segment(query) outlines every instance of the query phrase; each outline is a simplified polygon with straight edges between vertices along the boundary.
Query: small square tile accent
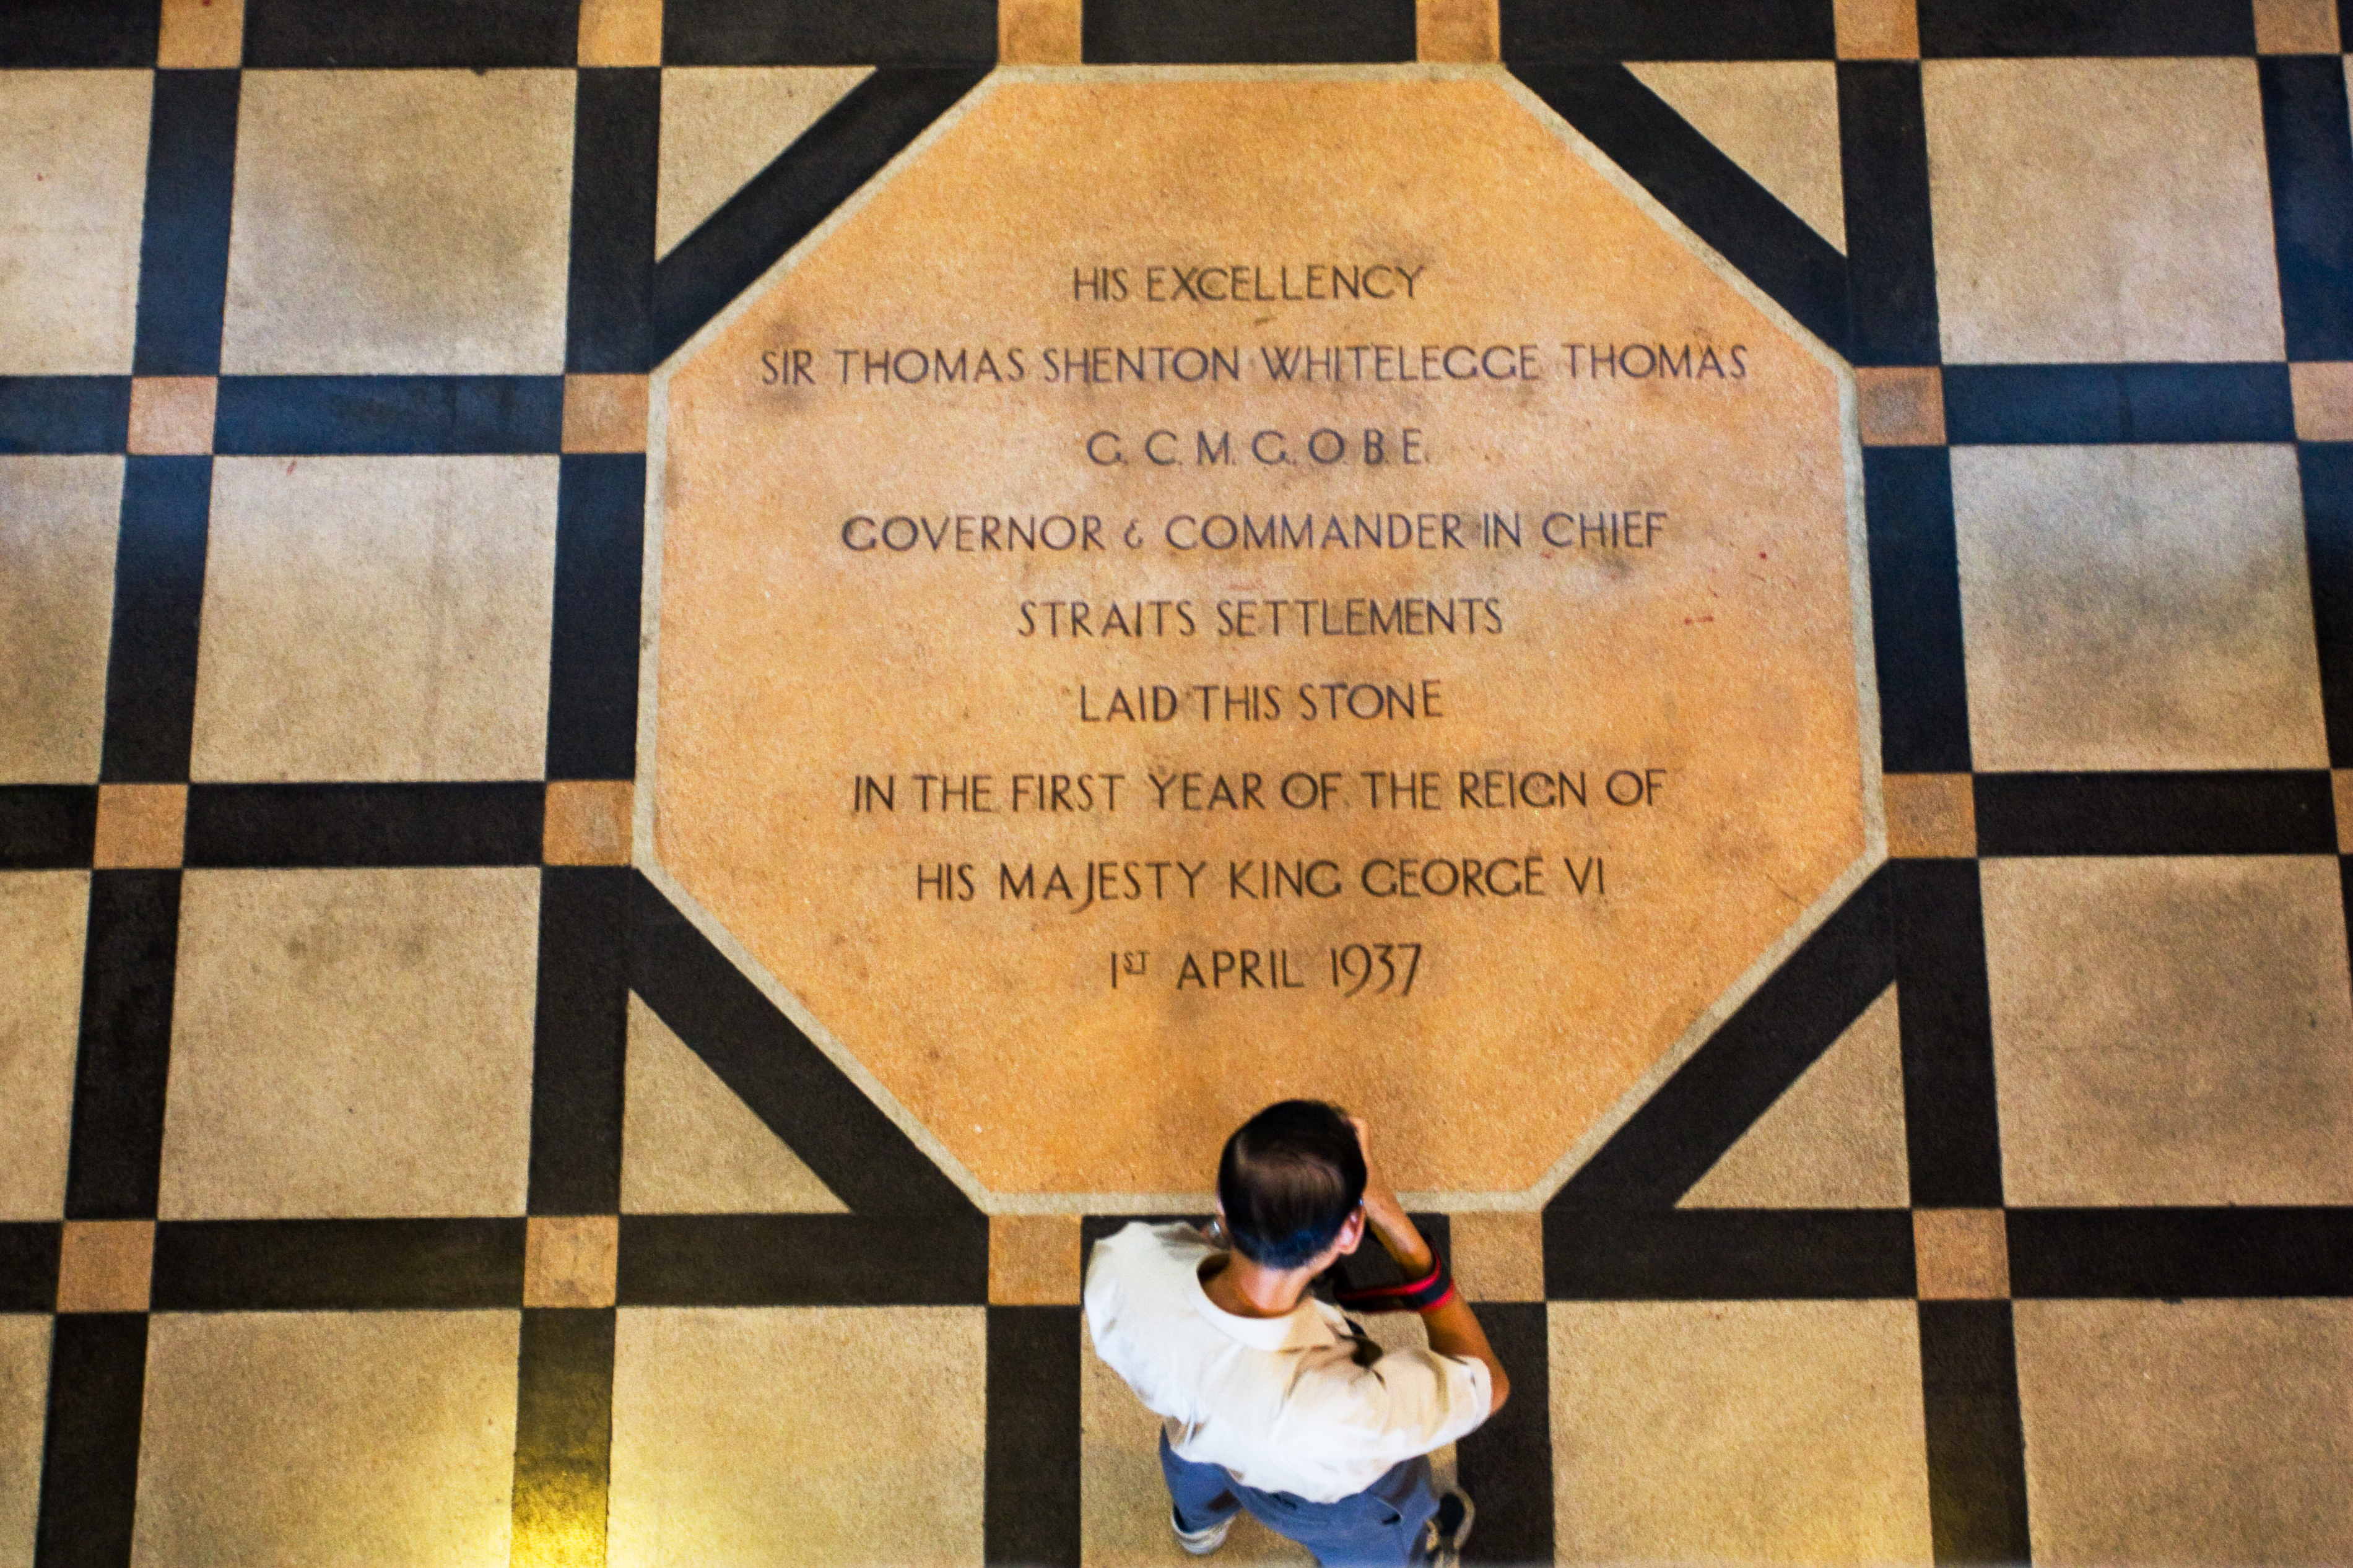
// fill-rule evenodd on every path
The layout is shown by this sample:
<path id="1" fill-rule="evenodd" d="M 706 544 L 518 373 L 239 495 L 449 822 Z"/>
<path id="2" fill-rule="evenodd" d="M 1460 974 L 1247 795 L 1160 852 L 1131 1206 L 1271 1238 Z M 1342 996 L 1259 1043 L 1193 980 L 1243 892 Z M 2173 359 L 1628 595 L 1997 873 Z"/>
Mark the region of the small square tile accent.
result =
<path id="1" fill-rule="evenodd" d="M 543 859 L 550 865 L 628 865 L 631 860 L 633 832 L 633 784 L 625 780 L 570 780 L 551 782 L 547 784 L 543 832 Z"/>
<path id="2" fill-rule="evenodd" d="M 646 376 L 619 374 L 574 374 L 565 376 L 561 448 L 567 453 L 635 453 L 646 450 L 649 383 Z"/>
<path id="3" fill-rule="evenodd" d="M 1500 9 L 1497 0 L 1417 0 L 1417 40 L 1419 59 L 1426 63 L 1476 64 L 1496 63 L 1500 58 Z"/>
<path id="4" fill-rule="evenodd" d="M 202 376 L 179 377 L 137 377 L 132 383 L 127 450 L 138 455 L 205 455 L 213 449 L 217 386 L 216 378 Z"/>
<path id="5" fill-rule="evenodd" d="M 1969 858 L 1977 854 L 1974 817 L 1973 775 L 1966 773 L 1945 774 L 1887 774 L 1882 779 L 1889 856 L 1901 858 Z"/>
<path id="6" fill-rule="evenodd" d="M 155 1222 L 145 1220 L 67 1221 L 62 1229 L 57 1309 L 61 1313 L 110 1312 L 142 1312 L 148 1310 Z"/>
<path id="7" fill-rule="evenodd" d="M 1001 1215 L 989 1217 L 989 1302 L 998 1305 L 1071 1305 L 1081 1301 L 1081 1229 L 1078 1215 Z"/>
<path id="8" fill-rule="evenodd" d="M 157 60 L 160 68 L 182 69 L 236 68 L 242 64 L 244 0 L 163 0 Z"/>
<path id="9" fill-rule="evenodd" d="M 663 0 L 582 0 L 576 58 L 581 67 L 658 67 L 661 62 Z"/>
<path id="10" fill-rule="evenodd" d="M 172 868 L 183 865 L 187 795 L 185 784 L 104 784 L 100 787 L 93 862 L 98 868 Z"/>
<path id="11" fill-rule="evenodd" d="M 1545 1299 L 1542 1215 L 1496 1212 L 1467 1212 L 1450 1216 L 1451 1264 L 1458 1289 L 1471 1301 L 1539 1301 Z"/>
<path id="12" fill-rule="evenodd" d="M 2009 1297 L 2010 1280 L 2004 1214 L 2000 1209 L 1921 1209 L 1913 1211 L 1918 1297 L 1922 1300 L 1998 1300 Z"/>
<path id="13" fill-rule="evenodd" d="M 2257 49 L 2260 54 L 2336 54 L 2341 49 L 2337 0 L 2254 0 L 2253 8 Z"/>
<path id="14" fill-rule="evenodd" d="M 124 461 L 110 456 L 0 456 L 0 784 L 90 783 L 99 777 Z"/>
<path id="15" fill-rule="evenodd" d="M 0 1314 L 0 1561 L 18 1565 L 35 1563 L 52 1332 L 52 1321 L 45 1315 L 32 1313 Z"/>
<path id="16" fill-rule="evenodd" d="M 62 1216 L 68 1167 L 81 1004 L 81 979 L 90 877 L 81 871 L 14 872 L 0 877 L 0 974 L 8 977 L 0 986 L 0 1221 L 55 1221 Z"/>
<path id="17" fill-rule="evenodd" d="M 0 375 L 125 374 L 132 367 L 153 73 L 142 70 L 10 70 L 0 73 Z"/>
<path id="18" fill-rule="evenodd" d="M 523 1305 L 528 1308 L 600 1308 L 612 1306 L 616 1300 L 618 1234 L 617 1215 L 533 1216 L 527 1221 Z"/>
<path id="19" fill-rule="evenodd" d="M 2317 442 L 2353 442 L 2353 362 L 2292 363 L 2289 368 L 2294 403 L 2295 433 L 2299 440 Z"/>
<path id="20" fill-rule="evenodd" d="M 1082 0 L 998 0 L 999 63 L 1005 65 L 1076 65 L 1082 60 Z"/>
<path id="21" fill-rule="evenodd" d="M 2353 770 L 2332 770 L 2332 790 L 2337 840 L 2340 854 L 2353 854 Z"/>
<path id="22" fill-rule="evenodd" d="M 1920 53 L 1915 0 L 1835 0 L 1834 23 L 1837 55 L 1841 59 L 1917 59 Z"/>
<path id="23" fill-rule="evenodd" d="M 1858 387 L 1861 439 L 1866 446 L 1936 446 L 1945 444 L 1946 433 L 1940 368 L 1931 367 L 1858 367 L 1855 372 Z"/>

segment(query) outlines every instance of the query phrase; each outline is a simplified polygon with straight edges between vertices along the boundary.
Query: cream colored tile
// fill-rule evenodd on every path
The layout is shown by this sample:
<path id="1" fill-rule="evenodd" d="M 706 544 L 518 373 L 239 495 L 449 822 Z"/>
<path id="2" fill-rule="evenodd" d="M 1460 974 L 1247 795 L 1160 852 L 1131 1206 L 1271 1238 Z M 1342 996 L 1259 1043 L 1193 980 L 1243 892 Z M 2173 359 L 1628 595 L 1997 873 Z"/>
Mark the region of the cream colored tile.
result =
<path id="1" fill-rule="evenodd" d="M 1555 1303 L 1549 1310 L 1557 1554 L 1563 1562 L 1929 1563 L 1931 1552 L 1916 1322 L 1911 1302 Z"/>
<path id="2" fill-rule="evenodd" d="M 1899 1019 L 1895 988 L 1892 985 L 1784 1092 L 1681 1201 L 1683 1207 L 1905 1207 L 1910 1201 Z"/>
<path id="3" fill-rule="evenodd" d="M 1883 781 L 1889 854 L 1896 858 L 1968 858 L 1977 854 L 1972 774 L 1887 774 Z"/>
<path id="4" fill-rule="evenodd" d="M 135 377 L 132 384 L 126 447 L 131 453 L 144 455 L 204 455 L 212 452 L 217 398 L 217 378 L 206 376 Z"/>
<path id="5" fill-rule="evenodd" d="M 120 458 L 99 456 L 0 456 L 0 783 L 92 783 L 100 769 L 123 462 Z"/>
<path id="6" fill-rule="evenodd" d="M 244 0 L 163 0 L 157 63 L 162 68 L 237 68 L 242 62 Z"/>
<path id="7" fill-rule="evenodd" d="M 550 865 L 626 865 L 630 862 L 632 843 L 632 784 L 627 780 L 551 781 L 545 794 L 543 856 Z"/>
<path id="8" fill-rule="evenodd" d="M 657 256 L 665 255 L 872 72 L 866 67 L 795 68 L 673 68 L 663 71 L 659 174 L 656 231 Z"/>
<path id="9" fill-rule="evenodd" d="M 0 875 L 0 973 L 9 977 L 0 987 L 0 1147 L 9 1152 L 0 1162 L 0 1220 L 58 1220 L 63 1212 L 79 1033 L 89 884 L 87 872 L 52 871 Z"/>
<path id="10" fill-rule="evenodd" d="M 514 1215 L 524 1207 L 534 1013 L 538 874 L 528 868 L 189 872 L 184 886 L 161 1194 L 163 1217 Z"/>
<path id="11" fill-rule="evenodd" d="M 647 444 L 649 394 L 647 378 L 640 375 L 566 375 L 561 443 L 565 452 L 642 453 Z"/>
<path id="12" fill-rule="evenodd" d="M 582 0 L 576 58 L 582 67 L 651 67 L 660 65 L 663 14 L 662 0 Z"/>
<path id="13" fill-rule="evenodd" d="M 616 1300 L 618 1234 L 617 1218 L 612 1215 L 533 1216 L 527 1223 L 523 1305 L 528 1308 L 601 1308 L 612 1306 Z"/>
<path id="14" fill-rule="evenodd" d="M 1844 251 L 1843 195 L 1836 67 L 1829 61 L 1690 62 L 1630 63 L 1628 68 L 1689 123 L 1832 246 Z"/>
<path id="15" fill-rule="evenodd" d="M 242 92 L 222 370 L 230 374 L 559 374 L 564 363 L 575 79 L 571 70 L 256 71 L 246 74 Z"/>
<path id="16" fill-rule="evenodd" d="M 191 767 L 197 780 L 536 779 L 543 770 L 559 460 L 554 457 L 230 458 L 216 463 Z"/>
<path id="17" fill-rule="evenodd" d="M 1834 0 L 1834 22 L 1837 56 L 1841 59 L 1917 58 L 1920 53 L 1915 0 Z"/>
<path id="18" fill-rule="evenodd" d="M 847 1213 L 846 1205 L 634 994 L 629 997 L 621 1193 L 624 1213 Z"/>
<path id="19" fill-rule="evenodd" d="M 50 1319 L 36 1314 L 0 1314 L 0 1563 L 14 1568 L 30 1568 L 34 1562 L 46 1416 L 47 1375 L 52 1333 Z"/>
<path id="20" fill-rule="evenodd" d="M 168 868 L 180 867 L 184 861 L 187 786 L 182 784 L 101 784 L 100 788 L 92 860 L 98 868 Z"/>
<path id="21" fill-rule="evenodd" d="M 2334 859 L 2301 858 L 1996 860 L 1982 863 L 1987 952 L 2007 1196 L 2013 1205 L 2334 1204 L 2353 1198 L 2353 1014 L 2338 872 Z"/>
<path id="22" fill-rule="evenodd" d="M 992 1215 L 989 1221 L 989 1300 L 992 1304 L 1076 1305 L 1081 1300 L 1081 1234 L 1078 1215 Z"/>
<path id="23" fill-rule="evenodd" d="M 0 374 L 124 374 L 131 369 L 135 321 L 139 248 L 143 211 L 152 72 L 127 70 L 0 71 Z"/>
<path id="24" fill-rule="evenodd" d="M 2288 447 L 1969 447 L 1953 452 L 1954 496 L 1974 761 L 1981 770 L 2292 768 L 2327 765 L 2295 452 Z"/>
<path id="25" fill-rule="evenodd" d="M 2255 63 L 2250 58 L 1930 60 L 1923 68 L 1941 331 L 1947 363 L 2274 360 L 2284 356 Z"/>
<path id="26" fill-rule="evenodd" d="M 2009 1297 L 2010 1282 L 2005 1216 L 2000 1209 L 1920 1209 L 1913 1212 L 1918 1297 L 1922 1300 L 1998 1300 Z"/>
<path id="27" fill-rule="evenodd" d="M 999 63 L 1006 65 L 1076 65 L 1082 60 L 1082 0 L 998 0 Z"/>
<path id="28" fill-rule="evenodd" d="M 615 1361 L 608 1562 L 615 1568 L 702 1563 L 741 1568 L 853 1563 L 976 1564 L 981 1561 L 987 1353 L 984 1308 L 905 1308 L 621 1310 Z"/>
<path id="29" fill-rule="evenodd" d="M 508 1559 L 520 1314 L 509 1311 L 160 1315 L 152 1321 L 132 1562 L 138 1568 L 236 1563 L 365 1563 L 374 1568 L 503 1568 Z"/>
<path id="30" fill-rule="evenodd" d="M 1496 0 L 1417 0 L 1417 51 L 1419 59 L 1426 63 L 1484 64 L 1500 60 L 1500 8 Z"/>
<path id="31" fill-rule="evenodd" d="M 69 1221 L 62 1226 L 57 1309 L 59 1313 L 143 1312 L 148 1310 L 155 1227 L 153 1220 L 121 1220 L 114 1221 Z"/>
<path id="32" fill-rule="evenodd" d="M 2042 1563 L 2315 1563 L 2353 1561 L 2353 1303 L 2337 1300 L 2240 1301 L 2021 1301 L 2014 1310 L 2032 1558 Z"/>
<path id="33" fill-rule="evenodd" d="M 1473 1301 L 1539 1301 L 1545 1299 L 1542 1218 L 1540 1214 L 1464 1212 L 1451 1216 L 1451 1264 L 1456 1284 L 1465 1298 Z"/>
<path id="34" fill-rule="evenodd" d="M 2338 849 L 2340 853 L 2353 853 L 2353 770 L 2337 769 L 2332 771 L 2332 794 Z"/>
<path id="35" fill-rule="evenodd" d="M 1942 446 L 1947 440 L 1941 372 L 1936 366 L 1919 367 L 1856 367 L 1861 438 L 1868 446 Z"/>
<path id="36" fill-rule="evenodd" d="M 2353 441 L 2353 362 L 2295 363 L 2289 366 L 2293 394 L 2295 435 L 2300 441 Z"/>
<path id="37" fill-rule="evenodd" d="M 2258 53 L 2266 54 L 2333 54 L 2341 50 L 2338 9 L 2336 0 L 2254 0 L 2254 20 Z"/>

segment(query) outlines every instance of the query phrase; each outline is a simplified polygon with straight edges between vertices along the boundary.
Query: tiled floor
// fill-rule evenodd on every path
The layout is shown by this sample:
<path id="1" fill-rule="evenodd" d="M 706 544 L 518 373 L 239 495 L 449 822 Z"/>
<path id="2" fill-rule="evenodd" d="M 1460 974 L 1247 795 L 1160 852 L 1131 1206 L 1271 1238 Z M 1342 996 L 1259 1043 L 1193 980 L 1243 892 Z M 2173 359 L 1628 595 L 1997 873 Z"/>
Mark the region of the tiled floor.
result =
<path id="1" fill-rule="evenodd" d="M 1890 859 L 1554 1195 L 1543 1214 L 1457 1214 L 1441 1230 L 1522 1392 L 1454 1460 L 1479 1501 L 1481 1561 L 2313 1563 L 2353 1560 L 2353 981 L 2346 940 L 2353 775 L 2353 161 L 2345 37 L 2333 0 L 1792 1 L 894 0 L 849 7 L 715 0 L 82 0 L 0 7 L 0 1563 L 1168 1563 L 1143 1415 L 1086 1352 L 1075 1302 L 1080 1245 L 1110 1220 L 986 1215 L 632 864 L 648 374 L 995 67 L 1451 60 L 1509 71 L 1859 370 Z M 1238 1531 L 1229 1556 L 1295 1562 L 1282 1542 Z"/>

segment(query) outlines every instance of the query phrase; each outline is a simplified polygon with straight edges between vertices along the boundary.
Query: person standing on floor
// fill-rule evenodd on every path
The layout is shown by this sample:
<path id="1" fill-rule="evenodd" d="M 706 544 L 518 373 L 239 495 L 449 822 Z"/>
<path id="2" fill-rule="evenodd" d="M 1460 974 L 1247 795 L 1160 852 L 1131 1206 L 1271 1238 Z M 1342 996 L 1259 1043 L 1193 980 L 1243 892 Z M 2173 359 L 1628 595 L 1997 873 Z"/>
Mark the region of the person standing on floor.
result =
<path id="1" fill-rule="evenodd" d="M 1095 1351 L 1165 1422 L 1158 1447 L 1178 1544 L 1196 1556 L 1217 1551 L 1240 1510 L 1306 1548 L 1326 1567 L 1453 1563 L 1471 1525 L 1470 1500 L 1458 1490 L 1435 1492 L 1428 1454 L 1475 1429 L 1506 1401 L 1510 1383 L 1471 1309 L 1454 1290 L 1447 1270 L 1371 1165 L 1365 1123 L 1324 1102 L 1288 1100 L 1261 1110 L 1226 1141 L 1217 1173 L 1218 1223 L 1208 1235 L 1189 1226 L 1133 1224 L 1096 1245 L 1085 1277 L 1084 1308 Z M 1341 1296 L 1345 1305 L 1419 1312 L 1430 1349 L 1383 1353 L 1338 1310 L 1308 1294 L 1312 1281 L 1360 1246 L 1368 1229 L 1398 1264 L 1407 1284 Z"/>

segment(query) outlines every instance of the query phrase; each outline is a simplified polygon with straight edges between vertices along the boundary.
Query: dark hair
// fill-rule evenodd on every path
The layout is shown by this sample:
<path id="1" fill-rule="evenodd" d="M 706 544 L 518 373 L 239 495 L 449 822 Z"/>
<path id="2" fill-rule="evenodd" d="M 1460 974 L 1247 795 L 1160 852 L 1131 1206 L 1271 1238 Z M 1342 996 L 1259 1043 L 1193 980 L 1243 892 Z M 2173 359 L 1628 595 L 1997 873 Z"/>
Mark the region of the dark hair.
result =
<path id="1" fill-rule="evenodd" d="M 1226 1229 L 1236 1248 L 1248 1259 L 1268 1268 L 1297 1268 L 1328 1247 L 1361 1200 L 1366 1182 L 1366 1164 L 1354 1130 L 1338 1107 L 1320 1101 L 1295 1100 L 1276 1103 L 1258 1112 L 1229 1138 L 1220 1155 L 1217 1192 L 1224 1209 Z"/>

